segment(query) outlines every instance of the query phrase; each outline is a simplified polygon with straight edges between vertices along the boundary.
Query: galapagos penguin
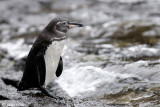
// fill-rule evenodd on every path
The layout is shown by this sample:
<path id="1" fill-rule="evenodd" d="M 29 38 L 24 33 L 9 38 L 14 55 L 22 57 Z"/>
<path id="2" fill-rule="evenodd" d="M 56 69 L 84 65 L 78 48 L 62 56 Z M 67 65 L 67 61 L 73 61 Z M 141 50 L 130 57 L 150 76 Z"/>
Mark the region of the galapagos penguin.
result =
<path id="1" fill-rule="evenodd" d="M 49 93 L 45 87 L 53 80 L 55 76 L 59 77 L 61 74 L 63 70 L 63 63 L 61 55 L 65 43 L 66 37 L 66 32 L 71 28 L 78 27 L 82 27 L 83 25 L 81 24 L 69 22 L 69 21 L 61 19 L 62 18 L 56 18 L 52 20 L 51 20 L 49 24 L 44 28 L 36 40 L 31 49 L 29 53 L 27 58 L 23 75 L 18 87 L 18 91 L 21 91 L 26 90 L 32 88 L 36 88 L 40 89 L 40 91 L 50 97 L 57 99 L 58 98 L 54 96 Z"/>

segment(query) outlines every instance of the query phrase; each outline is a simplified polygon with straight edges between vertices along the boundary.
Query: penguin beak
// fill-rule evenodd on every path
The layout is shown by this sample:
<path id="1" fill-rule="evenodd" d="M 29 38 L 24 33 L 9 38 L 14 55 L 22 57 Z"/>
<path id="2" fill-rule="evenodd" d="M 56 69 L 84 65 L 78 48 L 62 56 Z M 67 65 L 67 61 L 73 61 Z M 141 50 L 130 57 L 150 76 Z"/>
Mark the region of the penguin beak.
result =
<path id="1" fill-rule="evenodd" d="M 78 23 L 71 22 L 67 23 L 69 24 L 69 28 L 79 27 L 83 27 L 83 25 Z"/>

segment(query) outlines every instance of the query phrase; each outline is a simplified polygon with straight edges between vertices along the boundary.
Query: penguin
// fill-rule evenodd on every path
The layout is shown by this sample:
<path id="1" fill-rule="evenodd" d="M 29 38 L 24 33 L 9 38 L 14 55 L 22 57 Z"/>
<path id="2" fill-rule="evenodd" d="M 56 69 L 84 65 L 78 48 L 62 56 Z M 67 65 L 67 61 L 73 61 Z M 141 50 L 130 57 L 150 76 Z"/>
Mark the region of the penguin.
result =
<path id="1" fill-rule="evenodd" d="M 52 20 L 51 20 L 47 26 L 45 27 L 37 38 L 32 47 L 33 48 L 31 48 L 26 61 L 24 70 L 23 75 L 18 87 L 18 91 L 28 90 L 29 89 L 36 88 L 40 90 L 41 92 L 50 97 L 57 99 L 57 97 L 52 95 L 47 91 L 46 87 L 55 77 L 59 77 L 62 73 L 63 69 L 63 61 L 61 55 L 65 42 L 67 37 L 66 36 L 67 31 L 71 28 L 78 27 L 82 27 L 83 25 L 78 23 L 68 22 L 70 21 L 59 18 L 56 18 Z"/>

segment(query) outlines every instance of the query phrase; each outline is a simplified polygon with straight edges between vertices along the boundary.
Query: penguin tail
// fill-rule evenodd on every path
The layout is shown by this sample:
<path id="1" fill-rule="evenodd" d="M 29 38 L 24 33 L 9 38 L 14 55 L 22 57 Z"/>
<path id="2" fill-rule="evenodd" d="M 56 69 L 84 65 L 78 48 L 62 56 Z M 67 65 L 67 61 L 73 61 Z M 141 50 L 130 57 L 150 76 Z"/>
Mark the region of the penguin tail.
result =
<path id="1" fill-rule="evenodd" d="M 4 77 L 1 78 L 6 85 L 10 85 L 16 88 L 18 88 L 19 84 L 19 81 L 17 80 L 7 79 L 9 78 L 2 78 Z"/>

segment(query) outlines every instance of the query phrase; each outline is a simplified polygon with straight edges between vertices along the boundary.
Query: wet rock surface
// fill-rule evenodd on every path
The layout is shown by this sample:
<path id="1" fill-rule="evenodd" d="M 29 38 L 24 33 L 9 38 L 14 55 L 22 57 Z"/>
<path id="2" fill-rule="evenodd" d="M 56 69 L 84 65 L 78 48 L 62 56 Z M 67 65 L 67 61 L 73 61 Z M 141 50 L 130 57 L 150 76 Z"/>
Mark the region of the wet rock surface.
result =
<path id="1" fill-rule="evenodd" d="M 156 0 L 129 0 L 131 1 L 123 0 L 68 0 L 67 2 L 64 0 L 48 0 L 44 1 L 40 0 L 33 1 L 33 0 L 24 1 L 18 0 L 0 0 L 0 13 L 4 15 L 0 15 L 0 79 L 0 106 L 4 107 L 9 106 L 28 106 L 32 107 L 36 106 L 38 107 L 43 106 L 48 107 L 52 106 L 57 107 L 123 107 L 142 106 L 140 107 L 152 106 L 156 107 L 160 106 L 160 77 L 160 30 L 160 17 L 159 19 L 160 2 Z M 84 23 L 85 27 L 71 30 L 67 33 L 68 38 L 62 54 L 64 62 L 64 70 L 61 77 L 57 78 L 47 87 L 51 94 L 64 98 L 63 100 L 57 100 L 47 97 L 37 90 L 29 90 L 22 92 L 18 92 L 16 88 L 11 85 L 7 85 L 7 82 L 2 78 L 8 78 L 16 81 L 20 80 L 23 73 L 26 58 L 29 51 L 36 38 L 40 32 L 48 23 L 51 19 L 57 17 L 67 18 L 72 21 Z"/>

